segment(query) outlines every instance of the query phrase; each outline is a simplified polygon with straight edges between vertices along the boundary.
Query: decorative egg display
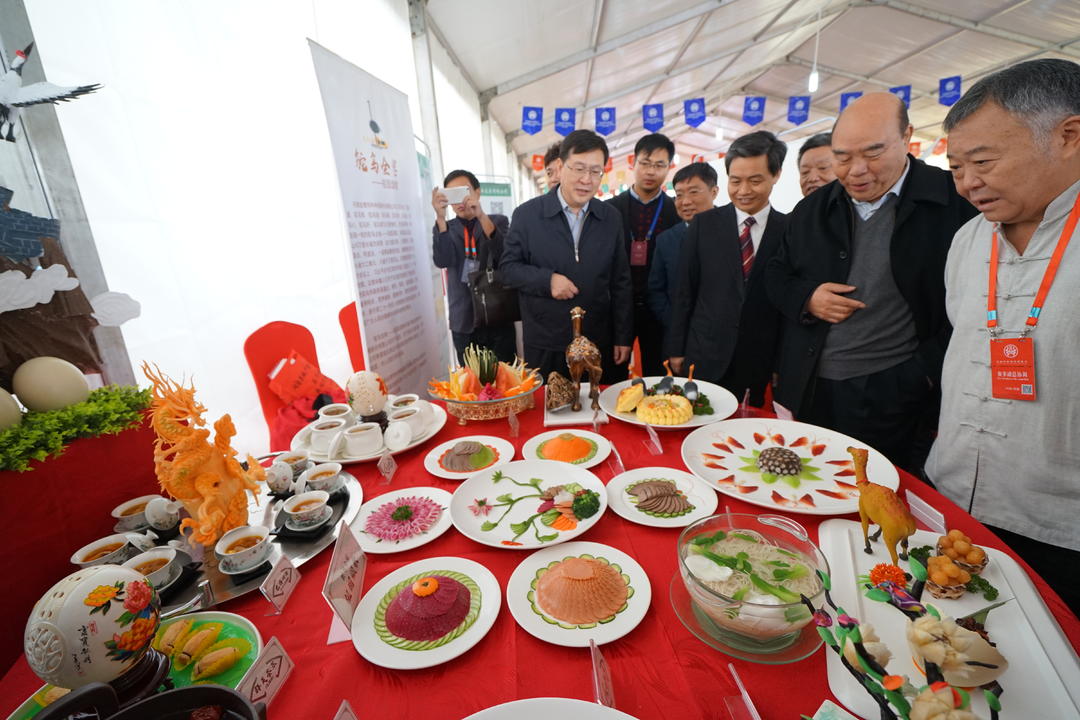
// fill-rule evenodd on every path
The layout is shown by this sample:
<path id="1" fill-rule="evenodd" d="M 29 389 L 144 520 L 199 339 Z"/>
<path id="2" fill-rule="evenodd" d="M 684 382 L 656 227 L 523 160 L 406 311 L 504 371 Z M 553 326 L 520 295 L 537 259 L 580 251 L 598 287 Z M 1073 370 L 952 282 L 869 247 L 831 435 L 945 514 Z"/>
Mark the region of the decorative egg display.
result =
<path id="1" fill-rule="evenodd" d="M 2 388 L 0 388 L 0 432 L 21 422 L 22 416 L 21 408 L 12 395 Z"/>
<path id="2" fill-rule="evenodd" d="M 80 569 L 54 585 L 36 604 L 29 618 L 24 635 L 24 651 L 31 669 L 46 683 L 73 689 L 91 682 L 110 682 L 135 665 L 150 645 L 160 623 L 160 600 L 150 583 L 138 571 L 114 565 L 100 565 Z"/>
<path id="3" fill-rule="evenodd" d="M 15 371 L 12 382 L 14 393 L 23 405 L 30 410 L 39 412 L 60 409 L 86 400 L 90 391 L 85 376 L 75 365 L 63 359 L 47 356 L 43 356 L 28 360 L 20 365 Z"/>
<path id="4" fill-rule="evenodd" d="M 346 390 L 350 407 L 359 417 L 370 417 L 383 411 L 387 400 L 388 393 L 387 388 L 382 378 L 376 373 L 372 371 L 360 371 L 353 374 L 346 383 Z"/>

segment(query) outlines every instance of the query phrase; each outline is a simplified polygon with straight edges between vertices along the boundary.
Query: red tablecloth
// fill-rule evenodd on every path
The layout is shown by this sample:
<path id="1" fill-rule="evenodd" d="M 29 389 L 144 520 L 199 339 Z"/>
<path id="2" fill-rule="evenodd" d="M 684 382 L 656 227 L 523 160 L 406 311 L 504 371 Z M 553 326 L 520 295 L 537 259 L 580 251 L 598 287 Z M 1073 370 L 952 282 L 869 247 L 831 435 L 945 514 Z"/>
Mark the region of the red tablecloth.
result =
<path id="1" fill-rule="evenodd" d="M 257 592 L 226 604 L 221 608 L 247 616 L 259 627 L 265 639 L 277 636 L 298 667 L 270 709 L 271 718 L 330 718 L 345 697 L 361 716 L 445 720 L 456 719 L 495 704 L 538 695 L 592 699 L 589 650 L 558 647 L 533 638 L 517 626 L 504 604 L 492 629 L 470 652 L 446 664 L 423 670 L 392 671 L 373 666 L 358 655 L 349 642 L 326 646 L 331 613 L 320 593 L 331 553 L 326 552 L 300 569 L 304 576 L 282 616 L 266 616 L 271 608 Z M 699 641 L 682 626 L 670 605 L 668 588 L 676 567 L 677 530 L 650 528 L 628 522 L 611 512 L 579 539 L 612 545 L 635 557 L 649 576 L 653 593 L 651 609 L 640 625 L 626 637 L 602 647 L 611 667 L 618 708 L 643 720 L 727 718 L 722 698 L 738 694 L 726 666 L 733 661 L 765 719 L 791 718 L 814 711 L 829 694 L 823 650 L 792 665 L 770 666 L 731 659 Z M 426 546 L 397 554 L 369 556 L 365 589 L 394 569 L 426 556 L 462 556 L 485 564 L 504 587 L 525 553 L 482 546 L 452 530 Z M 384 485 L 373 464 L 358 464 L 348 468 L 363 484 L 366 499 L 402 486 L 433 485 L 453 492 L 455 483 L 430 477 L 423 469 L 424 454 L 439 441 L 471 433 L 504 435 L 509 430 L 503 421 L 457 426 L 452 417 L 444 431 L 421 447 L 398 457 L 399 469 L 391 485 Z M 627 469 L 658 465 L 683 468 L 679 450 L 686 432 L 660 432 L 664 455 L 652 456 L 644 446 L 645 431 L 615 420 L 600 431 L 615 442 Z M 945 513 L 948 525 L 962 530 L 979 544 L 1007 550 L 999 539 L 951 502 L 907 474 L 902 474 L 901 486 L 911 488 Z M 0 694 L 9 710 L 39 686 L 22 657 L 0 682 Z M 1038 576 L 1032 578 L 1075 649 L 1080 647 L 1080 622 Z M 521 415 L 521 436 L 512 440 L 518 452 L 527 438 L 543 430 L 540 409 Z M 721 495 L 721 503 L 735 512 L 761 512 L 760 508 Z M 794 517 L 816 537 L 819 518 L 799 514 Z M 606 483 L 614 474 L 609 461 L 593 469 Z"/>

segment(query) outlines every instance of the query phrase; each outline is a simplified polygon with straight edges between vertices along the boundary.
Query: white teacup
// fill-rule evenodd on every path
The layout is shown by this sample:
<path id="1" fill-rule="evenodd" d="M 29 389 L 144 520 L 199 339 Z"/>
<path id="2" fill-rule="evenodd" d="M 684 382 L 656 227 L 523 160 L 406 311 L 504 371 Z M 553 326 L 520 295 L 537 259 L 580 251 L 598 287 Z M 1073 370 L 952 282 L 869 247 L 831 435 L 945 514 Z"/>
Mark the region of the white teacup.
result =
<path id="1" fill-rule="evenodd" d="M 156 497 L 147 504 L 145 511 L 146 519 L 151 528 L 158 530 L 168 530 L 176 526 L 180 520 L 180 511 L 183 506 L 181 502 L 168 500 L 163 497 Z"/>
<path id="2" fill-rule="evenodd" d="M 279 494 L 284 493 L 290 490 L 294 481 L 293 468 L 279 459 L 274 461 L 269 467 L 265 469 L 267 485 L 272 492 Z"/>
<path id="3" fill-rule="evenodd" d="M 104 564 L 120 564 L 139 552 L 131 543 L 125 534 L 119 533 L 99 539 L 82 547 L 71 556 L 70 562 L 80 567 L 86 567 Z"/>
<path id="4" fill-rule="evenodd" d="M 292 470 L 293 480 L 297 480 L 303 472 L 308 468 L 309 456 L 306 451 L 291 451 L 281 454 L 274 462 L 282 462 L 288 465 Z"/>
<path id="5" fill-rule="evenodd" d="M 305 472 L 298 483 L 298 488 L 301 492 L 312 491 L 324 491 L 331 494 L 341 487 L 342 480 L 341 475 L 342 465 L 338 463 L 323 463 L 316 465 Z"/>
<path id="6" fill-rule="evenodd" d="M 390 422 L 403 421 L 410 426 L 412 441 L 418 438 L 425 432 L 426 424 L 419 408 L 413 407 L 396 410 L 390 414 L 389 418 Z"/>
<path id="7" fill-rule="evenodd" d="M 382 431 L 379 423 L 363 423 L 349 428 L 344 431 L 346 454 L 355 457 L 369 455 L 381 449 L 383 445 Z"/>
<path id="8" fill-rule="evenodd" d="M 224 572 L 236 574 L 252 569 L 264 562 L 270 549 L 268 541 L 269 531 L 266 527 L 258 526 L 243 526 L 234 529 L 224 534 L 215 546 L 215 552 L 219 559 L 219 566 Z M 252 545 L 248 538 L 256 538 Z"/>
<path id="9" fill-rule="evenodd" d="M 124 532 L 148 525 L 145 511 L 149 502 L 162 496 L 156 495 L 146 495 L 126 501 L 112 510 L 111 515 L 117 519 L 116 530 L 120 532 Z"/>
<path id="10" fill-rule="evenodd" d="M 391 452 L 398 452 L 408 446 L 413 439 L 411 427 L 406 420 L 397 420 L 389 423 L 383 434 L 383 438 L 386 449 Z"/>
<path id="11" fill-rule="evenodd" d="M 424 429 L 432 421 L 434 414 L 430 404 L 415 394 L 406 394 L 394 397 L 390 407 L 390 412 L 412 408 L 416 408 L 420 413 Z"/>
<path id="12" fill-rule="evenodd" d="M 312 452 L 316 453 L 325 454 L 328 450 L 330 443 L 337 434 L 347 425 L 344 419 L 326 420 L 320 418 L 313 423 L 309 441 Z"/>
<path id="13" fill-rule="evenodd" d="M 133 569 L 143 574 L 156 589 L 168 584 L 178 577 L 182 569 L 180 563 L 176 562 L 176 550 L 168 547 L 160 547 L 141 553 L 123 563 L 123 567 Z M 155 570 L 152 565 L 160 565 Z M 161 560 L 165 561 L 162 565 Z"/>
<path id="14" fill-rule="evenodd" d="M 315 490 L 296 495 L 285 502 L 283 509 L 286 514 L 286 521 L 289 527 L 297 529 L 303 529 L 315 526 L 323 519 L 324 509 L 329 498 L 329 493 L 319 490 Z"/>
<path id="15" fill-rule="evenodd" d="M 347 427 L 355 424 L 356 418 L 354 413 L 349 405 L 344 403 L 334 403 L 323 406 L 319 411 L 318 416 L 320 420 L 344 420 Z"/>

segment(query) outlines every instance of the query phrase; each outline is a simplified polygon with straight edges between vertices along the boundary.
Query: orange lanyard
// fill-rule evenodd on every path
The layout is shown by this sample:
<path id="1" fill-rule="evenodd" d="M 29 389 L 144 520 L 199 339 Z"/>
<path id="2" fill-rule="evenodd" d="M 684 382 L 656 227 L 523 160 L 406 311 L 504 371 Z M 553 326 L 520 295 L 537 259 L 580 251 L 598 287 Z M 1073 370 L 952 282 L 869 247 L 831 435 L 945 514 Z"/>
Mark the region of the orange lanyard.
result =
<path id="1" fill-rule="evenodd" d="M 477 259 L 477 253 L 476 242 L 469 229 L 467 226 L 463 226 L 464 236 L 464 250 L 466 259 Z"/>
<path id="2" fill-rule="evenodd" d="M 1065 250 L 1080 219 L 1080 195 L 1078 195 L 1046 269 L 1031 309 L 1026 320 L 1026 325 L 1033 329 L 1038 323 L 1042 308 L 1061 262 Z M 999 223 L 995 223 L 990 252 L 987 313 L 987 327 L 992 331 L 998 326 L 997 301 L 997 281 L 999 250 L 998 245 L 998 233 Z M 1031 329 L 1024 329 L 1024 335 L 1028 333 Z"/>

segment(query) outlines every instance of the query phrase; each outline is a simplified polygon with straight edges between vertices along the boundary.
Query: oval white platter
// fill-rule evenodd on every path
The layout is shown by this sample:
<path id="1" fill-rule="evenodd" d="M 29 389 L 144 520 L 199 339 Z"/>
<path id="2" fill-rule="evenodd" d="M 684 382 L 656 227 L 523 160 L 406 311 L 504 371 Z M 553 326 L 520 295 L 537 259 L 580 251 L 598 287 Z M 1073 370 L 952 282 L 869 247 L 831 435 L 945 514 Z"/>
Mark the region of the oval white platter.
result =
<path id="1" fill-rule="evenodd" d="M 609 386 L 600 393 L 599 400 L 602 410 L 611 417 L 629 423 L 642 426 L 650 425 L 657 430 L 684 429 L 698 427 L 718 422 L 732 415 L 738 408 L 739 402 L 731 392 L 721 386 L 704 381 L 696 381 L 700 392 L 706 395 L 714 412 L 710 415 L 694 415 L 686 422 L 673 425 L 663 425 L 647 423 L 638 419 L 634 412 L 616 412 L 618 395 L 624 389 L 630 386 L 632 380 L 627 380 Z M 643 378 L 647 388 L 659 382 L 663 376 L 652 376 Z M 676 378 L 674 382 L 681 387 L 686 382 L 686 378 Z"/>
<path id="2" fill-rule="evenodd" d="M 718 504 L 716 492 L 699 478 L 685 471 L 664 467 L 646 467 L 634 469 L 613 477 L 607 484 L 608 504 L 612 511 L 631 522 L 654 527 L 685 527 L 699 520 L 714 514 Z M 683 494 L 693 507 L 692 511 L 677 517 L 660 517 L 649 514 L 637 507 L 636 498 L 627 492 L 627 488 L 639 482 L 651 479 L 661 479 L 673 482 L 677 490 Z"/>
<path id="3" fill-rule="evenodd" d="M 464 480 L 479 470 L 471 470 L 462 472 L 450 470 L 443 466 L 441 462 L 443 456 L 453 448 L 457 443 L 467 441 L 475 441 L 486 445 L 496 453 L 497 458 L 490 466 L 479 469 L 484 470 L 501 466 L 513 460 L 516 450 L 511 442 L 495 436 L 477 435 L 454 438 L 439 445 L 429 451 L 424 460 L 424 467 L 430 473 L 438 477 L 453 480 Z"/>
<path id="4" fill-rule="evenodd" d="M 421 560 L 394 570 L 371 587 L 361 600 L 353 617 L 351 632 L 354 646 L 359 654 L 373 664 L 390 669 L 419 669 L 441 664 L 464 654 L 483 638 L 493 625 L 501 605 L 501 589 L 495 577 L 485 566 L 471 560 L 455 557 L 436 557 Z M 426 573 L 435 574 L 441 571 L 450 571 L 467 575 L 478 587 L 481 594 L 479 613 L 474 623 L 459 636 L 443 645 L 427 650 L 405 650 L 390 645 L 378 636 L 374 620 L 376 609 L 383 598 L 395 585 L 413 576 Z"/>
<path id="5" fill-rule="evenodd" d="M 560 462 L 541 460 L 520 460 L 497 468 L 480 471 L 461 484 L 454 492 L 450 505 L 451 521 L 462 534 L 479 543 L 502 549 L 530 550 L 569 541 L 587 531 L 602 517 L 607 505 L 607 495 L 603 484 L 596 475 L 586 469 Z M 523 533 L 515 533 L 511 524 L 527 522 L 533 517 L 542 501 L 538 496 L 543 489 L 574 482 L 598 494 L 599 509 L 594 515 L 579 521 L 573 530 L 555 531 L 535 517 Z M 477 500 L 484 500 L 493 507 L 488 513 L 479 515 L 469 507 L 477 505 Z M 495 527 L 484 530 L 485 523 L 496 523 Z M 510 506 L 504 505 L 517 498 L 524 498 Z"/>
<path id="6" fill-rule="evenodd" d="M 553 644 L 569 647 L 588 647 L 590 639 L 599 644 L 611 642 L 629 633 L 641 622 L 648 610 L 651 600 L 651 587 L 647 576 L 639 564 L 626 553 L 604 544 L 588 542 L 574 542 L 540 550 L 525 558 L 514 571 L 507 585 L 507 606 L 519 626 L 534 637 Z M 544 613 L 530 595 L 538 571 L 552 563 L 571 557 L 577 557 L 588 555 L 617 565 L 623 574 L 629 577 L 629 586 L 633 592 L 627 600 L 626 607 L 608 621 L 595 624 L 591 627 L 569 627 Z"/>
<path id="7" fill-rule="evenodd" d="M 849 446 L 869 448 L 867 474 L 869 481 L 894 489 L 899 486 L 899 476 L 895 467 L 881 453 L 850 437 L 828 429 L 795 421 L 772 419 L 745 418 L 726 420 L 691 432 L 684 440 L 681 451 L 683 460 L 689 470 L 721 493 L 760 506 L 780 511 L 817 515 L 837 515 L 857 512 L 859 492 L 856 488 L 852 459 L 847 450 Z M 754 465 L 757 452 L 771 447 L 784 447 L 798 455 L 802 461 L 804 475 L 789 483 L 782 479 L 768 481 Z"/>
<path id="8" fill-rule="evenodd" d="M 522 448 L 523 460 L 547 460 L 538 456 L 538 450 L 543 443 L 564 434 L 576 435 L 591 441 L 596 444 L 595 455 L 586 461 L 578 463 L 562 463 L 586 469 L 596 466 L 605 460 L 611 454 L 611 443 L 601 435 L 590 431 L 580 430 L 561 429 L 548 431 L 538 434 L 526 441 Z"/>
<path id="9" fill-rule="evenodd" d="M 360 543 L 361 548 L 365 553 L 384 554 L 400 552 L 422 546 L 443 535 L 452 526 L 449 508 L 452 495 L 448 491 L 433 487 L 409 487 L 388 492 L 371 499 L 360 508 L 354 520 L 350 525 Z M 365 532 L 364 528 L 368 518 L 386 504 L 415 496 L 426 497 L 443 507 L 443 511 L 432 526 L 427 531 L 396 542 L 381 540 Z"/>
<path id="10" fill-rule="evenodd" d="M 567 698 L 531 698 L 509 702 L 488 708 L 469 716 L 463 720 L 549 720 L 560 717 L 576 720 L 635 720 L 634 717 L 618 710 L 592 702 Z"/>

